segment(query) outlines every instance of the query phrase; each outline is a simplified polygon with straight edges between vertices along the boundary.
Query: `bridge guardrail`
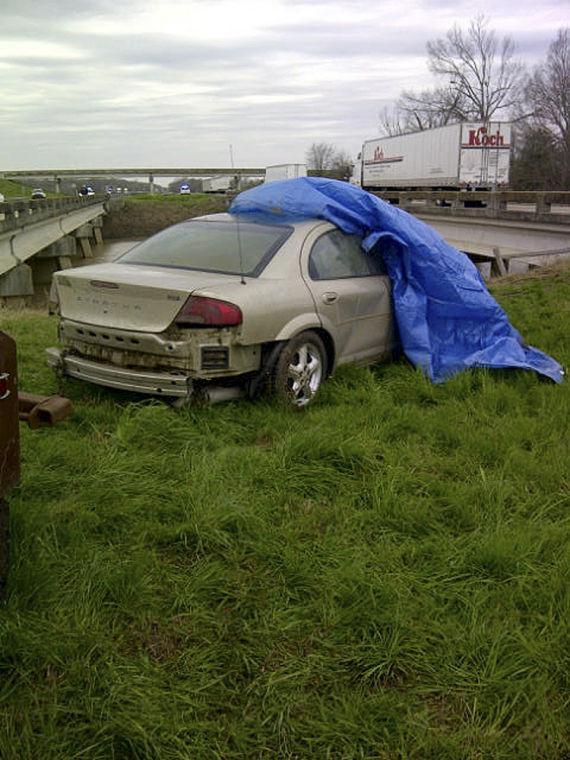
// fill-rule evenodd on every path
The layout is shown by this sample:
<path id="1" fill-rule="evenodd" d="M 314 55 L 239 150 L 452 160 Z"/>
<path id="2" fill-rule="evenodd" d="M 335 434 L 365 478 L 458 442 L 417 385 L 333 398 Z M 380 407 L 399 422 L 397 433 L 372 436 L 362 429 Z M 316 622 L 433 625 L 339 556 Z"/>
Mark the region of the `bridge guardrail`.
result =
<path id="1" fill-rule="evenodd" d="M 0 233 L 20 228 L 31 223 L 63 214 L 74 209 L 101 203 L 108 198 L 104 194 L 86 197 L 71 197 L 51 198 L 32 200 L 17 199 L 0 203 Z"/>
<path id="2" fill-rule="evenodd" d="M 437 191 L 416 191 L 386 190 L 373 192 L 373 195 L 409 211 L 441 216 L 467 216 L 487 218 L 500 218 L 527 221 L 553 222 L 570 225 L 570 191 L 469 191 L 465 190 Z"/>

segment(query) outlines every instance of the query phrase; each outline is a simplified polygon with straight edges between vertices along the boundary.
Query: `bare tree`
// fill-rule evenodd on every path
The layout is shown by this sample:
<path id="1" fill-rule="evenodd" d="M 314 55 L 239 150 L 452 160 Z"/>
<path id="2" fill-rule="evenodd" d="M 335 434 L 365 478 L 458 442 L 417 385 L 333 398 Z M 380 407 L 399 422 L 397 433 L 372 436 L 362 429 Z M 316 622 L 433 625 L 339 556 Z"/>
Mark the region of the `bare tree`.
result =
<path id="1" fill-rule="evenodd" d="M 395 107 L 391 112 L 387 107 L 380 113 L 380 127 L 381 133 L 390 136 L 429 129 L 441 126 L 464 119 L 465 103 L 462 94 L 449 86 L 423 90 L 418 93 L 411 91 L 403 91 L 396 103 Z"/>
<path id="2" fill-rule="evenodd" d="M 528 127 L 544 131 L 551 135 L 557 151 L 560 155 L 561 165 L 560 164 L 562 186 L 566 187 L 570 182 L 570 28 L 560 29 L 549 48 L 546 61 L 535 69 L 527 84 L 525 101 L 532 113 Z"/>
<path id="3" fill-rule="evenodd" d="M 352 173 L 354 163 L 349 153 L 343 150 L 337 150 L 334 156 L 331 167 L 332 172 L 334 172 L 334 178 L 341 180 L 348 181 Z"/>
<path id="4" fill-rule="evenodd" d="M 396 103 L 394 112 L 390 115 L 386 110 L 381 114 L 380 127 L 385 134 L 397 134 L 428 129 L 454 122 L 473 119 L 487 121 L 495 114 L 510 108 L 518 101 L 520 94 L 520 84 L 524 73 L 522 65 L 514 59 L 514 43 L 510 37 L 497 38 L 494 32 L 488 29 L 488 22 L 484 16 L 477 16 L 464 31 L 456 25 L 443 37 L 427 42 L 428 66 L 431 72 L 443 80 L 439 86 L 419 92 L 403 91 Z"/>
<path id="5" fill-rule="evenodd" d="M 462 119 L 465 108 L 465 98 L 460 91 L 450 86 L 444 86 L 416 93 L 409 91 L 403 91 L 397 102 L 397 109 L 402 116 L 406 127 L 406 131 L 417 131 L 445 125 Z"/>
<path id="6" fill-rule="evenodd" d="M 329 170 L 332 168 L 336 152 L 336 148 L 331 144 L 322 142 L 320 143 L 313 143 L 307 151 L 306 154 L 306 161 L 308 168 L 320 171 L 325 170 Z"/>
<path id="7" fill-rule="evenodd" d="M 386 106 L 381 110 L 379 125 L 381 135 L 390 136 L 400 135 L 412 130 L 406 129 L 406 128 L 402 115 L 396 104 L 396 107 L 392 109 Z"/>
<path id="8" fill-rule="evenodd" d="M 447 80 L 447 87 L 458 94 L 457 107 L 457 117 L 461 119 L 475 119 L 487 121 L 498 112 L 503 111 L 515 105 L 520 94 L 519 87 L 523 73 L 523 67 L 514 57 L 515 47 L 512 38 L 507 36 L 499 40 L 494 32 L 488 29 L 488 20 L 480 14 L 470 22 L 466 32 L 456 25 L 448 31 L 445 37 L 429 41 L 427 46 L 429 70 Z"/>

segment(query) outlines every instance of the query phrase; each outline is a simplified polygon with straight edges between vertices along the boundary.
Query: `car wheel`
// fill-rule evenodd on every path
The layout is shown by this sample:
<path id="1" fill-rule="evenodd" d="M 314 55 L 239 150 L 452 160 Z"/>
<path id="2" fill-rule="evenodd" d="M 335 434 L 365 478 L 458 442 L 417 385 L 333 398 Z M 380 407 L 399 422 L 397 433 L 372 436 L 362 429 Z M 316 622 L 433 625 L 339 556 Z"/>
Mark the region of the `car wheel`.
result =
<path id="1" fill-rule="evenodd" d="M 325 347 L 320 337 L 312 331 L 307 331 L 290 340 L 281 351 L 272 373 L 270 385 L 270 390 L 279 398 L 291 406 L 298 408 L 305 408 L 313 399 L 326 376 L 327 368 L 327 355 Z"/>

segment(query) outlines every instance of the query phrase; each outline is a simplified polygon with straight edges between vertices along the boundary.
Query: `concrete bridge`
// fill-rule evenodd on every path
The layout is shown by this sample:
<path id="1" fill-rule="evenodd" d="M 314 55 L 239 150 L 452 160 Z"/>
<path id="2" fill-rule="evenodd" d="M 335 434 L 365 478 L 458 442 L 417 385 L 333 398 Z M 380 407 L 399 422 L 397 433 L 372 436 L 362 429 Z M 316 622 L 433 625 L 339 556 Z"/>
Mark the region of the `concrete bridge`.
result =
<path id="1" fill-rule="evenodd" d="M 92 255 L 90 240 L 101 242 L 102 218 L 107 209 L 106 198 L 97 196 L 85 198 L 67 198 L 9 202 L 0 203 L 0 303 L 25 298 L 32 295 L 39 288 L 49 286 L 53 272 L 73 266 L 73 259 L 78 256 L 88 257 Z"/>
<path id="2" fill-rule="evenodd" d="M 467 253 L 477 263 L 489 264 L 485 273 L 506 274 L 509 270 L 511 262 L 523 263 L 526 268 L 554 262 L 562 256 L 570 256 L 570 192 L 527 192 L 505 191 L 499 192 L 431 191 L 401 192 L 384 191 L 374 194 L 415 215 L 432 226 L 453 246 Z"/>

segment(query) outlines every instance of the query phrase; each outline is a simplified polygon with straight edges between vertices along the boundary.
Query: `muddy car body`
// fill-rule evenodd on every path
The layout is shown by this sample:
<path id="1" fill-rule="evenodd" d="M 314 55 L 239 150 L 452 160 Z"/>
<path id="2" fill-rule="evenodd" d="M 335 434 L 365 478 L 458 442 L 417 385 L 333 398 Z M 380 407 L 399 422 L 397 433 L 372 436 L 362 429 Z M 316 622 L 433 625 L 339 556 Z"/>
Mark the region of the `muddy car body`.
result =
<path id="1" fill-rule="evenodd" d="M 272 225 L 241 222 L 226 214 L 217 214 L 178 224 L 140 244 L 115 262 L 65 270 L 54 275 L 54 297 L 60 317 L 59 331 L 62 349 L 48 349 L 49 363 L 68 376 L 111 387 L 163 396 L 188 397 L 199 387 L 234 384 L 244 387 L 256 386 L 261 376 L 278 372 L 280 383 L 296 405 L 303 406 L 311 399 L 321 382 L 339 363 L 376 361 L 388 355 L 394 346 L 390 286 L 380 257 L 364 253 L 356 236 L 348 236 L 326 221 L 310 220 L 292 224 Z"/>

